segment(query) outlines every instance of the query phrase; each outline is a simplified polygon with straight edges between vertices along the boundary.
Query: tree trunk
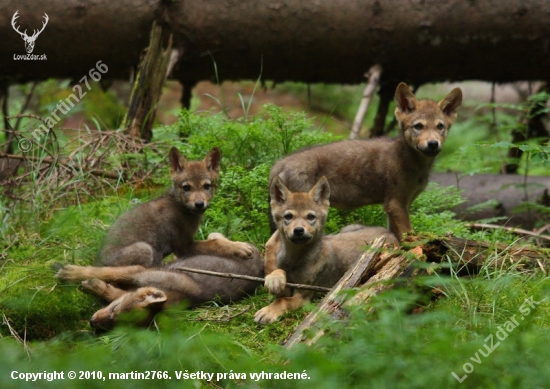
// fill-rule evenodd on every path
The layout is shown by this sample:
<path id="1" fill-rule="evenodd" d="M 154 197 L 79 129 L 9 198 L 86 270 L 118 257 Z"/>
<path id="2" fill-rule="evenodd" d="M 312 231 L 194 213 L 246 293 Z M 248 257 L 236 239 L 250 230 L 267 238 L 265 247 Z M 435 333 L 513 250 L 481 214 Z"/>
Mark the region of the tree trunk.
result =
<path id="1" fill-rule="evenodd" d="M 77 0 L 46 0 L 38 2 L 31 0 L 4 0 L 0 9 L 0 35 L 2 42 L 0 46 L 0 77 L 11 82 L 26 82 L 30 80 L 43 80 L 47 78 L 70 78 L 77 82 L 93 68 L 98 61 L 102 61 L 110 68 L 104 77 L 115 79 L 129 79 L 133 68 L 137 66 L 143 49 L 147 47 L 151 26 L 161 5 L 161 0 L 102 1 L 84 2 Z M 50 20 L 36 40 L 33 55 L 46 55 L 47 60 L 15 60 L 13 56 L 26 55 L 23 38 L 12 28 L 11 21 L 15 11 L 20 11 L 16 23 L 20 30 L 30 32 L 41 27 L 45 12 Z"/>
<path id="2" fill-rule="evenodd" d="M 398 84 L 394 82 L 389 83 L 385 83 L 380 86 L 379 95 L 379 103 L 375 117 L 373 127 L 369 136 L 372 138 L 382 136 L 390 132 L 386 130 L 386 119 L 390 103 L 394 101 L 395 90 L 396 90 Z"/>
<path id="3" fill-rule="evenodd" d="M 127 129 L 131 136 L 142 139 L 148 142 L 152 139 L 152 129 L 156 115 L 157 104 L 162 94 L 162 89 L 166 80 L 168 67 L 171 56 L 172 42 L 172 36 L 169 37 L 166 51 L 163 47 L 163 35 L 162 28 L 154 23 L 151 32 L 149 46 L 140 63 L 139 67 L 130 98 L 128 110 L 125 118 L 122 127 Z"/>
<path id="4" fill-rule="evenodd" d="M 93 2 L 46 0 L 39 3 L 33 0 L 5 0 L 0 11 L 0 34 L 2 41 L 0 48 L 0 77 L 12 83 L 56 77 L 80 80 L 100 59 L 109 66 L 108 78 L 128 78 L 131 67 L 137 65 L 141 50 L 147 46 L 148 34 L 153 20 L 164 23 L 174 35 L 174 45 L 185 54 L 176 66 L 173 77 L 185 83 L 214 78 L 214 60 L 221 80 L 257 79 L 263 64 L 262 78 L 279 82 L 289 80 L 313 82 L 360 83 L 370 64 L 379 63 L 384 67 L 384 81 L 403 81 L 414 84 L 439 81 L 476 79 L 492 81 L 538 80 L 547 79 L 550 66 L 550 2 L 543 0 L 438 1 L 372 0 L 274 0 L 269 2 L 245 0 L 182 0 L 178 1 L 144 0 Z M 44 11 L 49 15 L 49 23 L 38 37 L 33 55 L 47 54 L 47 61 L 14 60 L 14 55 L 25 54 L 24 42 L 10 24 L 11 18 L 17 9 L 20 17 L 17 21 L 21 31 L 40 28 Z"/>

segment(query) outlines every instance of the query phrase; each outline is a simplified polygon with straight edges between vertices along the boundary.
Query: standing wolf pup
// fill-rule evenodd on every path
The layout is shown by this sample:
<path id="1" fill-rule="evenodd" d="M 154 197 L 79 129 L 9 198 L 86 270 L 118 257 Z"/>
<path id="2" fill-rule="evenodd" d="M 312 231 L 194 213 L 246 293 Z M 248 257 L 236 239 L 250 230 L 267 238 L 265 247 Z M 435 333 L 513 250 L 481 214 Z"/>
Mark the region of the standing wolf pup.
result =
<path id="1" fill-rule="evenodd" d="M 370 204 L 383 204 L 388 217 L 388 228 L 400 238 L 412 229 L 409 218 L 409 209 L 412 202 L 426 187 L 430 170 L 457 115 L 456 111 L 462 101 L 462 91 L 458 88 L 454 89 L 438 103 L 428 100 L 417 100 L 412 92 L 405 83 L 400 83 L 396 89 L 395 98 L 396 105 L 395 114 L 402 135 L 394 139 L 382 138 L 366 140 L 350 140 L 314 147 L 299 151 L 278 161 L 271 170 L 270 181 L 278 175 L 291 191 L 308 191 L 322 175 L 327 178 L 331 188 L 330 202 L 333 207 L 340 209 L 353 209 Z"/>
<path id="2" fill-rule="evenodd" d="M 218 234 L 213 234 L 205 241 L 194 241 L 203 213 L 207 209 L 219 175 L 221 153 L 217 146 L 213 148 L 202 161 L 187 161 L 176 148 L 172 147 L 169 154 L 170 171 L 172 180 L 172 187 L 167 194 L 138 206 L 121 215 L 107 233 L 98 260 L 99 264 L 105 266 L 118 266 L 139 265 L 145 267 L 159 267 L 166 256 L 172 253 L 181 258 L 197 255 L 212 255 L 224 257 L 232 256 L 246 259 L 254 256 L 254 250 L 249 244 L 241 242 L 233 242 Z"/>
<path id="3" fill-rule="evenodd" d="M 277 226 L 276 234 L 280 237 L 281 242 L 276 259 L 275 269 L 271 272 L 273 284 L 266 285 L 269 291 L 279 296 L 274 302 L 255 313 L 255 321 L 264 324 L 273 322 L 281 315 L 290 310 L 296 309 L 308 302 L 313 297 L 314 292 L 301 290 L 293 291 L 285 288 L 286 281 L 297 283 L 331 287 L 343 276 L 350 266 L 358 260 L 363 251 L 363 246 L 384 235 L 387 243 L 398 244 L 397 240 L 391 232 L 381 227 L 367 227 L 359 225 L 346 226 L 338 234 L 323 236 L 323 230 L 328 212 L 330 189 L 327 179 L 323 176 L 309 192 L 291 193 L 277 175 L 272 181 L 270 190 L 272 214 Z M 285 282 L 281 284 L 277 275 L 281 275 Z"/>

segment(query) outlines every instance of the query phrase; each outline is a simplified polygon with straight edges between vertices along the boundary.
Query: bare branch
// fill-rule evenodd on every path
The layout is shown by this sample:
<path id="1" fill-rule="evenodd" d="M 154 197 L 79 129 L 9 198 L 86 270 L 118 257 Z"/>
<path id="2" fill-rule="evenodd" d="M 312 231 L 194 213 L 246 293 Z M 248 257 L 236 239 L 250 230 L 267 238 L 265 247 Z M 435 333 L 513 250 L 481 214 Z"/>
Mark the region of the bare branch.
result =
<path id="1" fill-rule="evenodd" d="M 254 281 L 263 283 L 266 280 L 263 278 L 237 274 L 229 273 L 223 273 L 211 271 L 196 269 L 189 268 L 185 267 L 179 267 L 170 269 L 176 270 L 209 275 L 226 278 L 239 279 Z M 322 292 L 328 292 L 332 289 L 328 288 L 310 285 L 299 284 L 287 283 L 287 287 L 292 288 L 307 290 L 317 291 Z"/>
<path id="2" fill-rule="evenodd" d="M 371 67 L 370 70 L 364 75 L 368 78 L 368 82 L 363 95 L 358 111 L 354 120 L 350 134 L 349 139 L 354 139 L 357 137 L 363 123 L 364 117 L 368 109 L 370 102 L 379 82 L 382 71 L 382 67 L 378 64 Z"/>

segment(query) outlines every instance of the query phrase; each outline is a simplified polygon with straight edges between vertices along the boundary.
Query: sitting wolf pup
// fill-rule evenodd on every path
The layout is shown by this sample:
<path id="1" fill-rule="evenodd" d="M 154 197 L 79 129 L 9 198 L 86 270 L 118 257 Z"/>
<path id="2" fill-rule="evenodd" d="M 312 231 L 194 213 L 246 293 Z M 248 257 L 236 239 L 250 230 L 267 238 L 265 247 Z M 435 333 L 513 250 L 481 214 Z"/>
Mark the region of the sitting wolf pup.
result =
<path id="1" fill-rule="evenodd" d="M 299 308 L 311 299 L 315 292 L 310 291 L 285 289 L 286 282 L 332 287 L 359 258 L 364 250 L 363 246 L 383 235 L 388 243 L 398 244 L 396 237 L 385 228 L 356 225 L 347 226 L 335 235 L 323 236 L 323 230 L 328 212 L 330 189 L 327 179 L 322 176 L 309 192 L 290 192 L 277 175 L 272 181 L 270 190 L 272 215 L 277 227 L 275 234 L 279 235 L 281 242 L 276 259 L 276 269 L 264 269 L 272 274 L 270 281 L 275 284 L 266 284 L 268 291 L 279 296 L 274 302 L 255 313 L 255 321 L 262 324 L 271 323 L 287 311 Z"/>
<path id="2" fill-rule="evenodd" d="M 67 265 L 58 272 L 57 277 L 62 280 L 73 281 L 83 281 L 82 286 L 110 303 L 107 307 L 101 309 L 92 316 L 90 323 L 93 328 L 110 329 L 117 321 L 119 314 L 134 309 L 146 309 L 150 312 L 143 324 L 149 324 L 157 312 L 172 304 L 186 300 L 191 307 L 219 298 L 222 303 L 234 302 L 253 292 L 260 283 L 246 280 L 224 278 L 176 270 L 181 267 L 241 274 L 258 277 L 263 276 L 263 263 L 256 248 L 249 245 L 253 255 L 249 261 L 243 261 L 239 259 L 202 255 L 176 261 L 164 268 L 146 268 L 140 265 L 117 267 L 86 267 Z M 216 240 L 224 237 L 218 234 L 212 234 Z"/>
<path id="3" fill-rule="evenodd" d="M 108 232 L 98 258 L 98 264 L 104 266 L 118 266 L 139 265 L 145 267 L 159 267 L 166 256 L 172 253 L 181 258 L 199 255 L 211 255 L 225 257 L 237 257 L 246 259 L 253 256 L 254 252 L 249 244 L 241 242 L 233 242 L 218 234 L 215 239 L 196 241 L 194 239 L 200 225 L 203 213 L 207 209 L 217 181 L 220 167 L 221 152 L 217 147 L 213 148 L 202 161 L 187 161 L 176 148 L 172 147 L 169 154 L 170 171 L 172 180 L 172 187 L 167 194 L 140 205 L 121 215 Z"/>

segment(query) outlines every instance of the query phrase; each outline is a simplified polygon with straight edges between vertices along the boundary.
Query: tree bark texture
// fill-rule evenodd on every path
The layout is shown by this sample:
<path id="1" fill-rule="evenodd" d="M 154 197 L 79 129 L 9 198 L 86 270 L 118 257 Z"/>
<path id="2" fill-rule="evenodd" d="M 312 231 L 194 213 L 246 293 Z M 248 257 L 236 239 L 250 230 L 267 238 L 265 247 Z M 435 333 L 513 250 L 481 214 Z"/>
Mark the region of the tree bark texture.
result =
<path id="1" fill-rule="evenodd" d="M 80 1 L 74 0 L 5 0 L 0 11 L 0 70 L 0 81 L 19 82 L 55 77 L 81 79 L 100 59 L 109 66 L 108 76 L 112 78 L 127 78 L 131 67 L 137 65 L 141 50 L 147 46 L 147 38 L 153 19 L 165 24 L 174 35 L 174 47 L 185 53 L 174 71 L 173 77 L 187 83 L 214 78 L 214 60 L 221 80 L 256 79 L 262 72 L 262 78 L 279 82 L 290 80 L 311 82 L 361 83 L 363 74 L 376 62 L 384 67 L 384 79 L 417 84 L 436 81 L 477 79 L 500 82 L 520 80 L 547 80 L 550 67 L 550 2 L 543 0 L 450 0 L 446 1 L 430 0 L 346 0 L 273 0 L 269 1 L 233 0 L 134 0 L 127 2 Z M 47 54 L 47 61 L 16 61 L 13 54 L 25 54 L 23 41 L 9 23 L 16 10 L 21 14 L 18 22 L 22 31 L 40 28 L 44 11 L 49 15 L 49 23 L 37 39 L 34 54 Z"/>
<path id="2" fill-rule="evenodd" d="M 171 57 L 172 37 L 168 38 L 168 44 L 166 49 L 163 48 L 163 37 L 162 28 L 154 23 L 151 33 L 149 46 L 139 66 L 138 71 L 131 94 L 129 106 L 123 125 L 128 131 L 130 135 L 144 140 L 149 142 L 152 138 L 152 129 L 156 115 L 157 104 L 162 94 L 162 90 L 165 82 L 169 63 Z"/>
<path id="3" fill-rule="evenodd" d="M 100 59 L 110 68 L 104 77 L 115 79 L 129 79 L 132 70 L 139 62 L 141 52 L 148 46 L 149 35 L 157 11 L 161 5 L 161 0 L 133 0 L 129 2 L 111 1 L 45 0 L 38 2 L 31 0 L 3 0 L 0 9 L 0 35 L 1 39 L 0 52 L 0 80 L 11 82 L 25 82 L 31 80 L 42 80 L 50 77 L 61 78 L 72 78 L 76 83 L 91 70 Z M 48 14 L 49 20 L 44 30 L 37 38 L 33 54 L 38 55 L 46 54 L 48 60 L 15 60 L 14 55 L 26 55 L 23 39 L 11 26 L 12 15 L 19 10 L 18 26 L 29 35 L 36 29 L 41 27 L 44 13 Z"/>

